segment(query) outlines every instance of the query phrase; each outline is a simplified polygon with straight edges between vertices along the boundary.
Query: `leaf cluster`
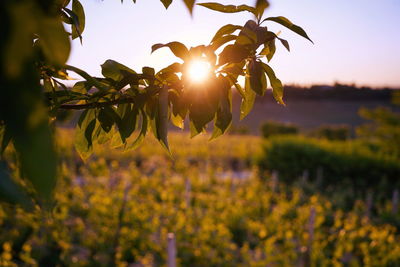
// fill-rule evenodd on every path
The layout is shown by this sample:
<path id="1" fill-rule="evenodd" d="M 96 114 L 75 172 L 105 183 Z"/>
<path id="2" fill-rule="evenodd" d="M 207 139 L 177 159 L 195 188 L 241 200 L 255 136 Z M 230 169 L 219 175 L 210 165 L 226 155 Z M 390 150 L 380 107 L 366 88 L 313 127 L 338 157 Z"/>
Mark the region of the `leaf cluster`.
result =
<path id="1" fill-rule="evenodd" d="M 256 95 L 264 95 L 269 82 L 276 101 L 283 104 L 283 86 L 271 67 L 264 60 L 270 61 L 275 54 L 277 38 L 289 51 L 289 44 L 261 24 L 270 21 L 278 23 L 308 39 L 303 29 L 283 17 L 270 17 L 262 20 L 264 11 L 269 5 L 266 0 L 256 2 L 254 7 L 243 5 L 235 6 L 216 3 L 202 3 L 198 5 L 220 12 L 231 13 L 247 11 L 255 15 L 255 20 L 249 20 L 243 26 L 227 24 L 219 29 L 209 44 L 189 48 L 177 41 L 152 45 L 152 52 L 165 47 L 181 60 L 157 72 L 152 67 L 143 67 L 140 73 L 113 60 L 108 60 L 101 65 L 103 77 L 93 77 L 83 70 L 66 64 L 70 51 L 70 38 L 82 40 L 85 27 L 85 13 L 80 0 L 49 0 L 47 4 L 31 0 L 15 1 L 2 1 L 1 6 L 2 33 L 1 50 L 4 55 L 1 66 L 2 94 L 0 119 L 1 125 L 1 149 L 4 150 L 11 141 L 17 151 L 22 173 L 40 196 L 50 200 L 52 189 L 56 182 L 56 156 L 51 133 L 55 118 L 60 109 L 82 110 L 76 129 L 75 147 L 82 159 L 88 159 L 94 145 L 109 142 L 115 147 L 130 149 L 137 147 L 150 130 L 168 152 L 168 122 L 180 128 L 184 128 L 184 121 L 189 120 L 191 135 L 195 136 L 206 130 L 208 124 L 213 123 L 213 139 L 226 132 L 232 122 L 232 105 L 231 88 L 235 88 L 242 96 L 241 119 L 251 111 Z M 212 76 L 202 84 L 195 84 L 188 77 L 188 66 L 192 60 L 204 59 L 211 64 Z M 74 72 L 83 78 L 71 88 L 67 88 L 62 81 L 70 79 L 69 72 Z M 191 13 L 195 0 L 183 0 Z M 173 0 L 161 0 L 166 9 Z M 245 80 L 244 87 L 237 81 L 241 75 Z"/>

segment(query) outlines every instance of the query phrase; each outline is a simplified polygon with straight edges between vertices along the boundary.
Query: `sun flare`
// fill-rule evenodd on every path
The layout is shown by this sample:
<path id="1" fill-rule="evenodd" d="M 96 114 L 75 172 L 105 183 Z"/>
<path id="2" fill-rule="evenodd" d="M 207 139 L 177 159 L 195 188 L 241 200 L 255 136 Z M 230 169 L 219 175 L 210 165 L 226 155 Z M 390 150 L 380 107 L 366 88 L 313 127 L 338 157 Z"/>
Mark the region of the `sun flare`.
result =
<path id="1" fill-rule="evenodd" d="M 202 60 L 195 60 L 190 63 L 188 69 L 188 74 L 192 82 L 199 83 L 204 81 L 210 76 L 211 68 L 210 64 L 206 61 Z"/>

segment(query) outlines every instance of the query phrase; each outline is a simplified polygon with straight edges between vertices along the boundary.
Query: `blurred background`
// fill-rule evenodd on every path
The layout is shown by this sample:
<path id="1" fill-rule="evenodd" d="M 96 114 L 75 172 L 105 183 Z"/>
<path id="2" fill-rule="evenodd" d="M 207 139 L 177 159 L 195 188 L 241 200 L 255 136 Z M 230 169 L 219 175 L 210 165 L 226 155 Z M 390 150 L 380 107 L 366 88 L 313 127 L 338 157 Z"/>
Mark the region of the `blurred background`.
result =
<path id="1" fill-rule="evenodd" d="M 83 162 L 74 148 L 73 113 L 59 114 L 57 146 L 59 157 L 59 177 L 54 196 L 55 202 L 46 212 L 37 205 L 28 209 L 0 203 L 0 266 L 266 266 L 400 266 L 400 216 L 399 201 L 400 179 L 400 41 L 400 2 L 396 0 L 312 1 L 296 1 L 282 0 L 272 2 L 266 13 L 271 16 L 283 15 L 304 28 L 313 40 L 314 45 L 279 26 L 267 24 L 291 44 L 291 53 L 279 46 L 271 65 L 285 85 L 284 99 L 287 106 L 277 105 L 270 92 L 257 100 L 253 110 L 247 118 L 239 122 L 240 98 L 233 93 L 233 122 L 227 134 L 212 141 L 206 133 L 191 139 L 188 132 L 172 127 L 169 137 L 171 157 L 150 134 L 138 149 L 124 151 L 114 148 L 112 142 L 95 145 L 93 155 Z M 83 2 L 87 16 L 83 44 L 75 40 L 69 63 L 86 70 L 93 75 L 100 75 L 100 65 L 110 58 L 138 70 L 143 66 L 152 66 L 158 70 L 176 60 L 167 49 L 160 49 L 151 56 L 150 49 L 153 44 L 180 41 L 189 46 L 208 44 L 217 29 L 227 23 L 243 25 L 251 16 L 244 14 L 219 14 L 196 6 L 191 16 L 181 1 L 174 1 L 167 12 L 159 1 L 101 1 Z M 9 147 L 5 153 L 15 176 L 19 176 L 13 149 Z M 24 187 L 29 188 L 29 183 L 19 181 Z M 254 1 L 242 1 L 251 5 Z"/>

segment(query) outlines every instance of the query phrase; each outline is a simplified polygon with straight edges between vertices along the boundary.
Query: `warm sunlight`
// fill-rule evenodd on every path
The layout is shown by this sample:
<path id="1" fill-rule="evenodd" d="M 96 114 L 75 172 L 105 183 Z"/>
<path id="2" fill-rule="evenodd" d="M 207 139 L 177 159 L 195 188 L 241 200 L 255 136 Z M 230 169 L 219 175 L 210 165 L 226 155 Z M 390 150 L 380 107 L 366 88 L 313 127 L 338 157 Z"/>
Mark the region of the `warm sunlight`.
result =
<path id="1" fill-rule="evenodd" d="M 198 83 L 202 82 L 207 79 L 207 78 L 210 74 L 210 69 L 211 69 L 210 65 L 207 61 L 201 60 L 195 60 L 190 63 L 188 69 L 188 73 L 191 81 Z"/>

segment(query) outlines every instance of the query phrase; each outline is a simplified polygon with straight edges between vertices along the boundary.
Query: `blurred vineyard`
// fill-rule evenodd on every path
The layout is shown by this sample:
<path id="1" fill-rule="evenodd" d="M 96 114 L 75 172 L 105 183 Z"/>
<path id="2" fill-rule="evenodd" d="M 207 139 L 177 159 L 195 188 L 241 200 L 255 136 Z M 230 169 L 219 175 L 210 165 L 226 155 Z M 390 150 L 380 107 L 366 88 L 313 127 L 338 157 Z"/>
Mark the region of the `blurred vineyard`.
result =
<path id="1" fill-rule="evenodd" d="M 339 200 L 349 192 L 338 190 L 334 196 L 318 193 L 315 181 L 309 180 L 291 184 L 283 183 L 276 172 L 260 171 L 256 166 L 256 155 L 260 155 L 263 141 L 259 137 L 229 135 L 210 142 L 205 134 L 191 140 L 186 133 L 171 134 L 170 141 L 174 160 L 150 137 L 138 150 L 123 152 L 104 146 L 95 149 L 95 153 L 84 165 L 73 150 L 73 132 L 63 129 L 58 147 L 60 156 L 60 177 L 55 194 L 55 203 L 45 211 L 37 206 L 28 211 L 1 203 L 0 207 L 1 243 L 0 266 L 167 266 L 167 237 L 170 232 L 176 236 L 177 266 L 400 266 L 399 211 L 390 197 L 372 204 L 366 199 L 353 197 L 351 205 L 343 206 Z M 8 157 L 12 158 L 12 152 L 8 151 Z"/>

